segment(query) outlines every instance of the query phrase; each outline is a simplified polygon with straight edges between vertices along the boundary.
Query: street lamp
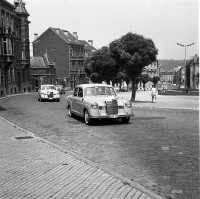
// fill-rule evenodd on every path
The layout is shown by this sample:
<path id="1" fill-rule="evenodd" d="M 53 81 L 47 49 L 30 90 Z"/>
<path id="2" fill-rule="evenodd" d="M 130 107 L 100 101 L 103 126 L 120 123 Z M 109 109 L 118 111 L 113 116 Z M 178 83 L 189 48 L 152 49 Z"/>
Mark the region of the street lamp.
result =
<path id="1" fill-rule="evenodd" d="M 185 89 L 187 84 L 186 83 L 186 47 L 188 47 L 194 45 L 194 41 L 193 43 L 186 45 L 185 45 L 178 43 L 176 44 L 182 47 L 185 47 L 185 76 L 184 79 L 185 77 L 184 81 Z"/>

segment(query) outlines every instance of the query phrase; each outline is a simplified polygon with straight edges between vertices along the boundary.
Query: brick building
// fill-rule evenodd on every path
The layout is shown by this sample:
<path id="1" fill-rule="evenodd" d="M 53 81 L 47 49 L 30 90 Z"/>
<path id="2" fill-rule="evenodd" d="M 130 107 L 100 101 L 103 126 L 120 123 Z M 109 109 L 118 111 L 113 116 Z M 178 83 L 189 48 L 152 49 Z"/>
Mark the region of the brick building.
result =
<path id="1" fill-rule="evenodd" d="M 30 91 L 31 87 L 30 78 L 30 64 L 29 43 L 29 24 L 28 17 L 29 15 L 25 7 L 25 3 L 21 0 L 15 0 L 14 5 L 10 3 L 5 0 L 0 0 L 0 16 L 1 14 L 0 23 L 0 96 L 8 94 L 25 92 Z"/>
<path id="2" fill-rule="evenodd" d="M 30 74 L 32 82 L 32 88 L 33 90 L 37 89 L 40 85 L 45 84 L 55 84 L 56 82 L 56 69 L 55 64 L 49 57 L 47 53 L 46 52 L 43 56 L 39 57 L 34 57 L 31 59 Z"/>
<path id="3" fill-rule="evenodd" d="M 96 50 L 92 45 L 92 41 L 87 42 L 82 40 L 78 40 L 77 32 L 70 33 L 69 31 L 50 27 L 43 33 L 39 36 L 35 33 L 35 38 L 33 42 L 33 56 L 40 56 L 47 52 L 49 56 L 55 64 L 56 68 L 56 78 L 58 84 L 64 84 L 64 86 L 70 87 L 72 90 L 78 84 L 85 83 L 89 81 L 86 77 L 86 74 L 84 70 L 84 61 L 86 57 L 91 56 L 91 53 Z"/>

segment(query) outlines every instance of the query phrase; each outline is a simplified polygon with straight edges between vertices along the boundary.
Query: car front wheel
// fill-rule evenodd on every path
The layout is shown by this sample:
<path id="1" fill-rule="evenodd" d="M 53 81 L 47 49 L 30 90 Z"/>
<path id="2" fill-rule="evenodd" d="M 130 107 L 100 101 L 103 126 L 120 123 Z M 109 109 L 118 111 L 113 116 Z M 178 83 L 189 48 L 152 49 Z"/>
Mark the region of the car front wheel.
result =
<path id="1" fill-rule="evenodd" d="M 121 119 L 122 123 L 125 124 L 129 123 L 130 119 L 130 117 L 124 117 L 122 118 Z"/>
<path id="2" fill-rule="evenodd" d="M 90 118 L 88 110 L 85 110 L 84 115 L 84 120 L 87 125 L 91 125 L 92 123 L 92 119 Z"/>
<path id="3" fill-rule="evenodd" d="M 68 106 L 68 114 L 71 118 L 73 116 L 72 109 L 71 111 L 71 106 Z"/>

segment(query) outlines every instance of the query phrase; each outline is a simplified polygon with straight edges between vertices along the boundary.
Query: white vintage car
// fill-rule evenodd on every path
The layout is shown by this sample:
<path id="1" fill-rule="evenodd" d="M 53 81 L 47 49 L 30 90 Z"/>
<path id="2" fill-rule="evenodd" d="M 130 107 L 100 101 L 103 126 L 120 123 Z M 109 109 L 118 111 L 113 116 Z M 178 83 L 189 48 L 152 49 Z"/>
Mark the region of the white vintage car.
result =
<path id="1" fill-rule="evenodd" d="M 81 84 L 83 85 L 78 85 L 75 89 L 73 94 L 67 97 L 67 101 L 68 115 L 71 116 L 74 114 L 83 117 L 86 124 L 91 125 L 94 119 L 110 118 L 121 119 L 122 123 L 128 123 L 130 119 L 131 116 L 133 116 L 131 108 L 132 106 L 131 101 L 118 97 L 115 90 L 112 86 L 104 84 Z"/>
<path id="2" fill-rule="evenodd" d="M 41 102 L 45 100 L 51 100 L 58 101 L 59 103 L 60 99 L 60 94 L 55 85 L 41 85 L 39 88 L 37 98 L 38 96 L 38 101 L 42 101 Z"/>

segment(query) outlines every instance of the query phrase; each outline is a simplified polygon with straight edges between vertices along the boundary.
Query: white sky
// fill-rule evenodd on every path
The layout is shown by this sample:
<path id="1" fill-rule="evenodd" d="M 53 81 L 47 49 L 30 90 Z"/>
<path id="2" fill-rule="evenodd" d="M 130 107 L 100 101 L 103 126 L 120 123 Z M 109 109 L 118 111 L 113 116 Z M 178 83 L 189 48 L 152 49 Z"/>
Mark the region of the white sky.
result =
<path id="1" fill-rule="evenodd" d="M 198 38 L 199 26 L 199 9 L 198 0 L 25 0 L 26 4 L 26 8 L 30 15 L 29 17 L 30 25 L 30 42 L 34 41 L 34 33 L 38 33 L 39 36 L 50 27 L 59 28 L 67 30 L 71 33 L 76 32 L 78 33 L 78 38 L 82 40 L 93 40 L 93 44 L 97 49 L 109 44 L 112 41 L 129 32 L 140 34 L 147 38 L 151 38 L 154 42 L 159 51 L 157 58 L 160 59 L 168 59 L 183 60 L 185 56 L 185 48 L 177 45 L 177 42 L 186 45 L 194 42 L 195 44 L 186 48 L 186 53 L 187 59 L 199 53 L 199 42 Z M 6 0 L 13 4 L 15 0 Z"/>

